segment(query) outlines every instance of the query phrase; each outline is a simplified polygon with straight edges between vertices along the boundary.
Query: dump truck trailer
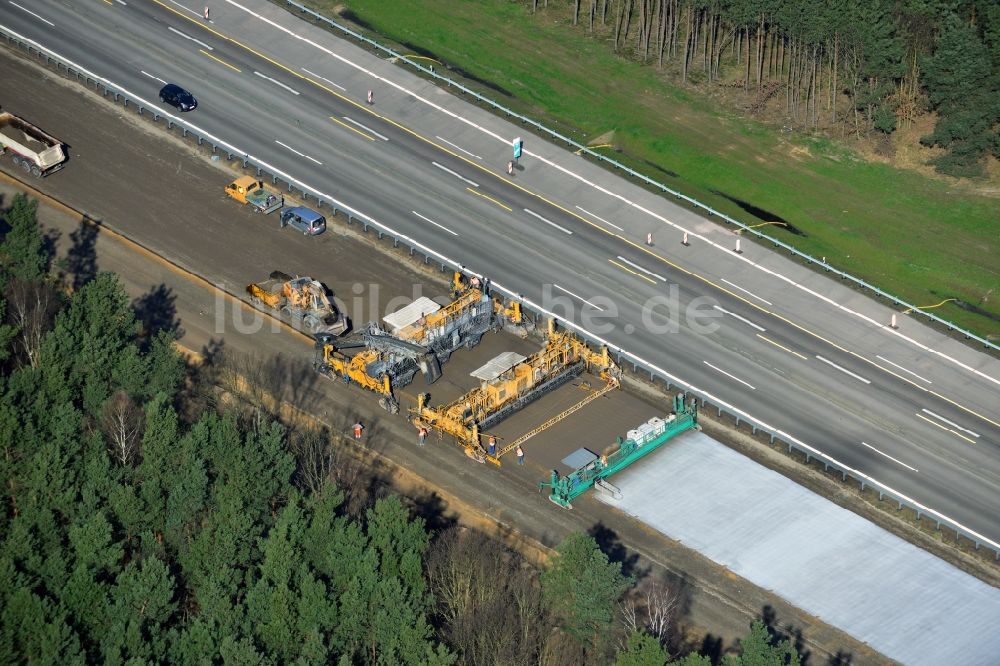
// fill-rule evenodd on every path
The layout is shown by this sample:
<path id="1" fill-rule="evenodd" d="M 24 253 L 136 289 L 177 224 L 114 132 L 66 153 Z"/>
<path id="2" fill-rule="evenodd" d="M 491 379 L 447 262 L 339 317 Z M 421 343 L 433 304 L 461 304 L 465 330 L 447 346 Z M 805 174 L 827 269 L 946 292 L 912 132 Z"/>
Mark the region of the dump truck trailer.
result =
<path id="1" fill-rule="evenodd" d="M 5 152 L 10 153 L 14 165 L 37 177 L 45 176 L 62 168 L 67 158 L 61 141 L 23 119 L 8 112 L 1 112 L 0 117 L 0 153 Z"/>

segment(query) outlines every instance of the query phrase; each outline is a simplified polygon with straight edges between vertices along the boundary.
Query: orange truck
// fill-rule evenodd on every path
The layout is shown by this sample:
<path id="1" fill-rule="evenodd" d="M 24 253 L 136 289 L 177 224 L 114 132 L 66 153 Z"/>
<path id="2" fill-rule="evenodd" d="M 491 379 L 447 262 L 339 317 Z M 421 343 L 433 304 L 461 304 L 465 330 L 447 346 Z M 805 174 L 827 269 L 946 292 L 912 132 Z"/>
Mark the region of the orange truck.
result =
<path id="1" fill-rule="evenodd" d="M 252 207 L 255 211 L 268 214 L 281 208 L 284 202 L 281 194 L 272 191 L 266 187 L 262 181 L 249 176 L 243 176 L 230 183 L 225 189 L 226 194 L 238 202 Z"/>

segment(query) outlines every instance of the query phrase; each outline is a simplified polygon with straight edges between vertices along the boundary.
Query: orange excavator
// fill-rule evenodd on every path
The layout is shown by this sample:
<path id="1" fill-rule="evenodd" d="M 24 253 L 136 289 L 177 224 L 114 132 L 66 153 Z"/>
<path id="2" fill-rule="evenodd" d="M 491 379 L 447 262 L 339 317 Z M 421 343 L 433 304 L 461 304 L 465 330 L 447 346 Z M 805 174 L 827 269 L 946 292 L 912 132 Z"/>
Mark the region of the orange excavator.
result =
<path id="1" fill-rule="evenodd" d="M 309 277 L 293 277 L 279 271 L 273 271 L 268 280 L 248 285 L 246 290 L 252 303 L 258 306 L 266 306 L 293 320 L 301 320 L 304 327 L 309 333 L 330 336 L 340 335 L 348 329 L 348 322 L 345 316 L 337 310 L 330 298 L 325 287 L 319 282 Z"/>

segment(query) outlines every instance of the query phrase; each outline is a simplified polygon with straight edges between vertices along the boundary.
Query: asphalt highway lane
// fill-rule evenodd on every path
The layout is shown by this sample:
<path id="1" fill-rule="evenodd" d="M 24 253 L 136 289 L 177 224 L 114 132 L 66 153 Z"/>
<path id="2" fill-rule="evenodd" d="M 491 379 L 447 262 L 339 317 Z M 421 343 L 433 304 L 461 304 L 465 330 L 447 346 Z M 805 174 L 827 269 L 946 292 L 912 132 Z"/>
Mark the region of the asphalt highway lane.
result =
<path id="1" fill-rule="evenodd" d="M 802 319 L 783 315 L 773 305 L 783 299 L 757 286 L 738 269 L 694 267 L 669 259 L 659 245 L 644 247 L 641 232 L 623 216 L 620 204 L 569 181 L 569 185 L 542 193 L 536 190 L 545 160 L 530 153 L 510 179 L 495 154 L 477 147 L 474 136 L 411 129 L 425 120 L 426 106 L 411 96 L 387 100 L 380 88 L 374 108 L 364 103 L 365 83 L 335 61 L 304 58 L 298 66 L 275 58 L 285 34 L 251 32 L 241 14 L 228 24 L 216 10 L 211 26 L 200 25 L 183 4 L 134 0 L 125 5 L 93 2 L 67 5 L 46 1 L 31 4 L 31 13 L 13 5 L 0 5 L 0 22 L 153 102 L 164 80 L 181 84 L 199 97 L 200 108 L 184 118 L 443 253 L 491 276 L 498 283 L 580 325 L 734 407 L 834 457 L 994 540 L 1000 537 L 1000 501 L 995 490 L 1000 479 L 998 403 L 993 362 L 979 360 L 985 379 L 952 363 L 906 358 L 911 349 L 885 342 L 884 332 L 862 326 L 836 334 L 812 323 L 804 307 Z M 680 314 L 699 301 L 715 331 L 699 332 L 693 318 Z M 675 284 L 674 330 L 664 324 Z M 817 275 L 796 282 L 822 293 Z M 434 103 L 450 108 L 460 104 L 438 96 Z M 866 303 L 849 307 L 867 317 Z M 756 263 L 773 266 L 773 259 L 763 255 Z M 718 238 L 717 231 L 705 230 L 704 238 Z"/>

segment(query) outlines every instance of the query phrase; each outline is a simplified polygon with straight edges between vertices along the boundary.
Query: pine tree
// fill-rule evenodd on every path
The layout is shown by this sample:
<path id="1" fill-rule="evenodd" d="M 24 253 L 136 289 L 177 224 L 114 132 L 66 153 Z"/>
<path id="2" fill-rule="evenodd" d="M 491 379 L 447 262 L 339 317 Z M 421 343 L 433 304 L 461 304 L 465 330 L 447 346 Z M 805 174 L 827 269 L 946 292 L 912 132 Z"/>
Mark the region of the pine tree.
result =
<path id="1" fill-rule="evenodd" d="M 7 278 L 27 282 L 41 281 L 47 274 L 50 260 L 46 247 L 46 241 L 37 220 L 37 200 L 30 199 L 24 194 L 17 194 L 13 200 L 11 209 L 3 216 L 10 228 L 0 248 L 0 263 Z"/>
<path id="2" fill-rule="evenodd" d="M 560 619 L 564 629 L 582 644 L 588 644 L 596 650 L 600 648 L 602 639 L 608 635 L 613 621 L 615 604 L 624 591 L 631 585 L 631 580 L 621 574 L 621 563 L 610 562 L 591 536 L 575 531 L 567 536 L 556 550 L 557 554 L 550 566 L 541 576 L 543 600 L 551 612 Z"/>

